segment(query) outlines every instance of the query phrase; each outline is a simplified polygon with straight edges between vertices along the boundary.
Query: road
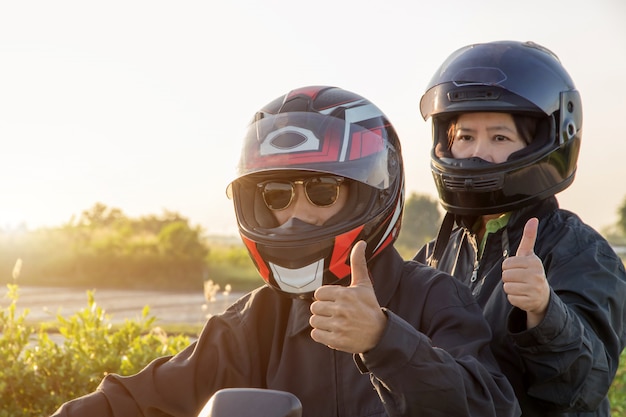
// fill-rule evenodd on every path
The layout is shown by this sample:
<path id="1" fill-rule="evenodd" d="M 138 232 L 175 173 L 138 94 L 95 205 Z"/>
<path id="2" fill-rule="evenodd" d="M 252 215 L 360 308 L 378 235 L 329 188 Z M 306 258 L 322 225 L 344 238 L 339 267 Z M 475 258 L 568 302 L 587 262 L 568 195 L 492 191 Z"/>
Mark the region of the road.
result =
<path id="1" fill-rule="evenodd" d="M 219 313 L 243 294 L 239 293 L 228 293 L 220 292 L 216 293 L 212 302 L 208 302 L 201 290 L 195 293 L 125 290 L 95 289 L 94 296 L 96 304 L 103 308 L 113 323 L 123 322 L 125 319 L 136 320 L 140 318 L 144 306 L 148 305 L 150 309 L 150 315 L 157 318 L 155 324 L 176 323 L 191 324 L 195 325 L 204 323 L 208 315 Z M 73 288 L 43 287 L 20 287 L 18 289 L 17 311 L 19 315 L 25 308 L 29 310 L 27 321 L 43 321 L 54 322 L 57 314 L 67 317 L 82 309 L 86 308 L 88 304 L 87 291 Z M 0 290 L 0 309 L 5 307 L 11 302 L 7 297 L 8 289 L 5 287 Z"/>

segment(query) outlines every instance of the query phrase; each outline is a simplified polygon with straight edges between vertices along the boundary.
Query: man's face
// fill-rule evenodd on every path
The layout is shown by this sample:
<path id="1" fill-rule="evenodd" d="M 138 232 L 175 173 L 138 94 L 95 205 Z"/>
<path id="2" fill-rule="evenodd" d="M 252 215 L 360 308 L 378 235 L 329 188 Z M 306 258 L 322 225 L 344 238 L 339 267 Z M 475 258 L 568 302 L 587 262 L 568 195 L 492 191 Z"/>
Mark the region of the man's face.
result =
<path id="1" fill-rule="evenodd" d="M 279 181 L 266 181 L 262 190 L 264 199 L 266 204 L 280 225 L 292 218 L 296 218 L 312 225 L 321 226 L 329 219 L 342 210 L 347 201 L 349 188 L 342 179 L 327 174 L 314 177 L 309 177 L 303 180 Z"/>

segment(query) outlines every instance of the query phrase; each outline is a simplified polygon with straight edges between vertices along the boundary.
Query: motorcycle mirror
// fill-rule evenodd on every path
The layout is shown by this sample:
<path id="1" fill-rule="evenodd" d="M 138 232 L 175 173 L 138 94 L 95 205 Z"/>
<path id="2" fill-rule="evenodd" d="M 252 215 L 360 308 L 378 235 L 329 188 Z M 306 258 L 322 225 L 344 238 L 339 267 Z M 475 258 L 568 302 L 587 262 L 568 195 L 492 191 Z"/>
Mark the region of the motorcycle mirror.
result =
<path id="1" fill-rule="evenodd" d="M 301 417 L 302 413 L 302 408 L 300 400 L 294 395 L 288 392 L 275 390 L 251 388 L 230 388 L 217 391 L 209 400 L 197 417 Z"/>

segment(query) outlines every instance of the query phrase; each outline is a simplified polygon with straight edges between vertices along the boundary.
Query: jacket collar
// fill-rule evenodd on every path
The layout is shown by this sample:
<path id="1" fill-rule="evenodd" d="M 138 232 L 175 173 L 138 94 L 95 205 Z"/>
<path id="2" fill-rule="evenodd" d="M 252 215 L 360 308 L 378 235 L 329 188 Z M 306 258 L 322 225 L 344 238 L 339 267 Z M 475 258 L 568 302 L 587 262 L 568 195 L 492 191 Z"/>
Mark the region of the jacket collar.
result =
<path id="1" fill-rule="evenodd" d="M 516 229 L 523 228 L 526 222 L 533 217 L 537 217 L 540 221 L 545 218 L 554 211 L 559 208 L 558 202 L 555 196 L 552 196 L 543 200 L 536 204 L 524 207 L 514 212 L 511 217 L 508 227 Z"/>

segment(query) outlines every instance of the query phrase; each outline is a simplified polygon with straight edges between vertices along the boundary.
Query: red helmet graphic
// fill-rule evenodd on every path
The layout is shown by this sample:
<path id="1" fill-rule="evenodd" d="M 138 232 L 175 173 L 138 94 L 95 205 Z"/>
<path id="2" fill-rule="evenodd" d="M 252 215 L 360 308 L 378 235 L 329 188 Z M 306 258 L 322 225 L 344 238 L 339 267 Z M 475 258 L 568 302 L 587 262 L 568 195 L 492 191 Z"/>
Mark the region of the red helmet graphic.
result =
<path id="1" fill-rule="evenodd" d="M 255 114 L 243 143 L 237 178 L 228 187 L 228 193 L 233 199 L 240 234 L 262 278 L 271 286 L 282 293 L 303 298 L 310 297 L 319 286 L 329 284 L 350 284 L 349 254 L 353 245 L 361 239 L 367 242 L 366 260 L 370 260 L 396 239 L 400 228 L 404 191 L 404 177 L 400 145 L 394 129 L 384 114 L 372 103 L 360 96 L 336 87 L 312 86 L 294 90 L 268 104 Z M 306 178 L 326 173 L 339 178 L 349 187 L 348 198 L 344 208 L 321 226 L 294 219 L 280 225 L 263 200 L 259 185 L 268 179 Z"/>

